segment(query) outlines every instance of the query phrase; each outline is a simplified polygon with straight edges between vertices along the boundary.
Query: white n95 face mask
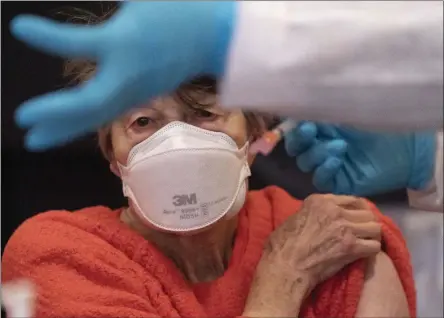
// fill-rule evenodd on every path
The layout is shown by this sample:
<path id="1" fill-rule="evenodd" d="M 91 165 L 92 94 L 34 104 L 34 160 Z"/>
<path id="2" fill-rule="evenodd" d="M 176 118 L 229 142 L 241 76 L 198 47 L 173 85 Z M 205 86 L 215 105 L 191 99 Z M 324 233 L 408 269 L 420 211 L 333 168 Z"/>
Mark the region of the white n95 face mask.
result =
<path id="1" fill-rule="evenodd" d="M 174 232 L 186 232 L 201 229 L 214 223 L 225 216 L 231 217 L 239 212 L 245 201 L 247 190 L 247 178 L 251 175 L 247 159 L 248 149 L 248 142 L 240 150 L 233 139 L 224 133 L 208 131 L 182 122 L 175 121 L 170 123 L 142 142 L 136 145 L 130 152 L 125 166 L 119 164 L 123 186 L 123 194 L 132 201 L 134 209 L 142 221 L 162 230 Z"/>

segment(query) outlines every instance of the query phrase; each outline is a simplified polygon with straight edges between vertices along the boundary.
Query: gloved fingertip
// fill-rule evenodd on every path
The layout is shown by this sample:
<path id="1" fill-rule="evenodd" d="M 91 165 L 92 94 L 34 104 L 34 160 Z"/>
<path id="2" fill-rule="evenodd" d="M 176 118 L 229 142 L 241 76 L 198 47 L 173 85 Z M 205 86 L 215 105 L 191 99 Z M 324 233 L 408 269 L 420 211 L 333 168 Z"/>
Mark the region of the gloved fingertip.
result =
<path id="1" fill-rule="evenodd" d="M 336 157 L 330 157 L 326 160 L 325 164 L 325 168 L 330 170 L 333 171 L 338 172 L 336 171 L 340 169 L 339 168 L 343 165 L 343 160 L 340 159 Z"/>
<path id="2" fill-rule="evenodd" d="M 285 147 L 287 152 L 289 156 L 297 156 L 315 143 L 316 139 L 317 132 L 316 125 L 310 122 L 304 122 L 299 125 L 286 134 L 285 139 Z"/>
<path id="3" fill-rule="evenodd" d="M 15 17 L 10 21 L 9 28 L 12 35 L 17 38 L 21 39 L 25 38 L 28 34 L 29 31 L 33 29 L 34 25 L 34 23 L 37 17 L 29 14 L 22 14 L 24 15 L 19 15 Z"/>
<path id="4" fill-rule="evenodd" d="M 311 162 L 308 162 L 305 157 L 298 156 L 296 160 L 296 164 L 302 172 L 307 173 L 311 172 L 313 168 Z"/>
<path id="5" fill-rule="evenodd" d="M 324 123 L 319 123 L 317 124 L 318 134 L 321 139 L 325 138 L 328 139 L 332 139 L 340 137 L 337 131 L 337 127 L 335 125 Z"/>
<path id="6" fill-rule="evenodd" d="M 32 117 L 27 110 L 27 109 L 22 106 L 16 110 L 16 111 L 14 115 L 14 119 L 17 126 L 23 129 L 29 128 L 33 123 L 34 122 L 32 118 Z"/>
<path id="7" fill-rule="evenodd" d="M 21 28 L 21 27 L 23 24 L 24 22 L 25 24 L 28 18 L 28 15 L 18 15 L 11 20 L 9 24 L 9 28 L 12 33 L 20 32 Z"/>
<path id="8" fill-rule="evenodd" d="M 293 157 L 298 155 L 298 151 L 299 145 L 298 141 L 290 135 L 287 135 L 284 139 L 285 150 L 290 157 Z"/>
<path id="9" fill-rule="evenodd" d="M 334 156 L 343 156 L 346 152 L 348 148 L 348 144 L 345 140 L 341 139 L 336 139 L 329 142 L 328 141 L 327 148 L 329 153 Z"/>
<path id="10" fill-rule="evenodd" d="M 25 142 L 25 149 L 29 152 L 38 152 L 36 153 L 44 152 L 49 147 L 43 147 L 37 144 L 35 144 L 31 142 Z"/>
<path id="11" fill-rule="evenodd" d="M 48 145 L 48 143 L 37 134 L 31 132 L 26 135 L 25 140 L 25 147 L 28 151 L 33 152 L 42 152 L 50 148 L 51 146 L 52 145 Z"/>
<path id="12" fill-rule="evenodd" d="M 334 193 L 334 187 L 335 183 L 334 180 L 330 180 L 326 182 L 320 182 L 313 178 L 313 184 L 316 189 L 321 193 Z"/>
<path id="13" fill-rule="evenodd" d="M 319 191 L 326 192 L 334 192 L 336 183 L 336 176 L 343 164 L 343 160 L 336 157 L 330 157 L 325 160 L 325 162 L 316 169 L 313 175 L 313 184 Z"/>
<path id="14" fill-rule="evenodd" d="M 299 134 L 302 136 L 306 139 L 311 139 L 316 137 L 317 133 L 317 128 L 315 123 L 308 121 L 301 123 L 299 127 Z"/>

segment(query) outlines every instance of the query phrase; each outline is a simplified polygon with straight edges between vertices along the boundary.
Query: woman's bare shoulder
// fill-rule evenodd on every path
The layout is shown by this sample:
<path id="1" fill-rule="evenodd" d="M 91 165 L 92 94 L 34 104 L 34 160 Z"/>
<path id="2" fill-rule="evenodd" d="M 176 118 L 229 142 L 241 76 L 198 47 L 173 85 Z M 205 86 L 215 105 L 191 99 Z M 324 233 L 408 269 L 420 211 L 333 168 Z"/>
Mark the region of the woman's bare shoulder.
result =
<path id="1" fill-rule="evenodd" d="M 368 260 L 364 284 L 357 312 L 357 317 L 412 317 L 416 315 L 414 288 L 408 285 L 400 278 L 404 274 L 397 269 L 389 256 L 385 252 L 380 252 L 374 257 Z"/>

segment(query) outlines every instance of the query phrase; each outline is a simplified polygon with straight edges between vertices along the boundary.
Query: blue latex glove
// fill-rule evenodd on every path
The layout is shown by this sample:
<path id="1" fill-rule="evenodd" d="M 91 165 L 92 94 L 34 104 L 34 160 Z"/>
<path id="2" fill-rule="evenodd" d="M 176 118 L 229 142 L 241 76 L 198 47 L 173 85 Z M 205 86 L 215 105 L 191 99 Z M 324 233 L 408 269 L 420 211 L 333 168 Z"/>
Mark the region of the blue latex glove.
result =
<path id="1" fill-rule="evenodd" d="M 16 114 L 16 121 L 22 128 L 30 128 L 26 141 L 27 148 L 33 150 L 42 150 L 68 141 L 79 136 L 92 131 L 127 111 L 158 96 L 171 92 L 186 80 L 201 74 L 221 76 L 224 70 L 226 57 L 234 23 L 236 6 L 234 1 L 138 1 L 134 2 L 123 2 L 119 10 L 110 20 L 98 26 L 81 26 L 55 22 L 35 16 L 18 16 L 11 23 L 11 32 L 17 38 L 35 48 L 50 54 L 66 58 L 85 58 L 98 62 L 98 71 L 96 76 L 86 83 L 75 88 L 62 90 L 32 99 L 21 105 Z"/>
<path id="2" fill-rule="evenodd" d="M 313 184 L 319 191 L 340 194 L 347 194 L 361 196 L 373 195 L 403 188 L 422 189 L 432 178 L 435 164 L 436 138 L 434 133 L 384 134 L 366 132 L 338 126 L 308 122 L 302 122 L 285 136 L 286 153 L 295 158 L 298 166 L 303 172 L 313 172 Z"/>

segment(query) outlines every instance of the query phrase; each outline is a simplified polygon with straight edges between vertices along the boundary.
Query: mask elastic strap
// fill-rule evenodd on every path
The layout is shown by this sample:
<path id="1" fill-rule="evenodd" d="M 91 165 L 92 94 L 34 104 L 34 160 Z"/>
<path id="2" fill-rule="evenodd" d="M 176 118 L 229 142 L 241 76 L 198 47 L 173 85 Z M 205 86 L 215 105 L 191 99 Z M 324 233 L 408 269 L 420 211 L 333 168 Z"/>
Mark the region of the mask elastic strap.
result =
<path id="1" fill-rule="evenodd" d="M 251 176 L 251 172 L 248 161 L 249 149 L 250 144 L 248 140 L 239 150 L 239 152 L 241 152 L 243 156 L 243 162 L 244 160 L 242 171 L 243 175 L 242 176 L 243 178 L 247 178 Z"/>
<path id="2" fill-rule="evenodd" d="M 248 156 L 248 152 L 250 145 L 249 141 L 248 141 L 242 146 L 243 147 L 239 149 L 239 153 L 240 151 L 243 155 L 245 160 L 247 160 Z"/>
<path id="3" fill-rule="evenodd" d="M 128 197 L 129 194 L 127 188 L 126 181 L 127 171 L 127 167 L 123 165 L 118 162 L 117 161 L 117 166 L 121 177 L 122 183 L 122 191 L 124 196 L 127 197 Z"/>

